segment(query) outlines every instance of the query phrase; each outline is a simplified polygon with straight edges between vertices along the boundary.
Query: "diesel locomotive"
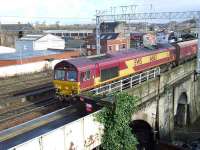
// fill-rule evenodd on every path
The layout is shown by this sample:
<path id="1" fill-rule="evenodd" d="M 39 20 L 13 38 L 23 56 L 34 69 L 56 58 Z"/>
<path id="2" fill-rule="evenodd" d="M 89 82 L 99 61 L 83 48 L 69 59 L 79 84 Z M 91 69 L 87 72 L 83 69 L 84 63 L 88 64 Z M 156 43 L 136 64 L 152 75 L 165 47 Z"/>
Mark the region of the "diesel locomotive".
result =
<path id="1" fill-rule="evenodd" d="M 195 57 L 196 57 L 197 49 L 198 48 L 196 39 L 186 41 L 178 42 L 172 44 L 166 43 L 157 45 L 154 49 L 144 48 L 138 48 L 112 53 L 96 56 L 75 58 L 67 60 L 64 60 L 55 65 L 54 70 L 54 78 L 53 83 L 56 89 L 58 94 L 62 96 L 70 96 L 80 94 L 80 93 L 109 83 L 131 75 L 135 74 L 157 67 L 175 66 Z"/>

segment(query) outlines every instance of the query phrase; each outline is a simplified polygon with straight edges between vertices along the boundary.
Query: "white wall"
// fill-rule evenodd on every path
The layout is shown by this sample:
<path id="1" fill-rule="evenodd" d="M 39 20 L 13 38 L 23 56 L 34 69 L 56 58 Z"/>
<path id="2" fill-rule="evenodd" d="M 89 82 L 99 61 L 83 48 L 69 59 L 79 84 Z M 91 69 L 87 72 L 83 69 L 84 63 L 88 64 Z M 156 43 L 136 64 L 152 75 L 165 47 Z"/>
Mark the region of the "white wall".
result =
<path id="1" fill-rule="evenodd" d="M 21 40 L 17 40 L 16 39 L 15 44 L 16 51 L 25 50 L 31 50 L 32 52 L 33 48 L 33 41 L 23 40 L 25 41 Z"/>
<path id="2" fill-rule="evenodd" d="M 16 40 L 15 42 L 15 46 L 17 51 L 24 50 L 47 50 L 48 48 L 57 49 L 64 49 L 65 47 L 65 41 L 61 38 L 60 37 L 49 34 L 46 35 L 35 41 L 33 40 Z"/>
<path id="3" fill-rule="evenodd" d="M 5 77 L 17 75 L 31 73 L 35 72 L 39 72 L 43 70 L 46 66 L 47 67 L 51 69 L 53 69 L 55 65 L 56 64 L 62 60 L 55 60 L 52 62 L 44 61 L 32 63 L 19 65 L 14 65 L 10 66 L 0 67 L 0 77 Z"/>
<path id="4" fill-rule="evenodd" d="M 48 41 L 35 41 L 34 44 L 34 50 L 47 50 L 48 48 Z"/>
<path id="5" fill-rule="evenodd" d="M 61 38 L 60 37 L 49 34 L 41 38 L 36 41 L 35 40 L 35 45 L 34 49 L 37 50 L 44 50 L 49 48 L 56 49 L 64 49 L 65 45 L 65 41 Z"/>
<path id="6" fill-rule="evenodd" d="M 101 136 L 103 132 L 103 126 L 94 120 L 94 113 L 74 121 L 54 130 L 33 139 L 29 141 L 16 146 L 10 149 L 11 150 L 63 150 L 74 149 L 77 150 L 91 150 L 97 146 L 100 145 L 101 141 Z"/>

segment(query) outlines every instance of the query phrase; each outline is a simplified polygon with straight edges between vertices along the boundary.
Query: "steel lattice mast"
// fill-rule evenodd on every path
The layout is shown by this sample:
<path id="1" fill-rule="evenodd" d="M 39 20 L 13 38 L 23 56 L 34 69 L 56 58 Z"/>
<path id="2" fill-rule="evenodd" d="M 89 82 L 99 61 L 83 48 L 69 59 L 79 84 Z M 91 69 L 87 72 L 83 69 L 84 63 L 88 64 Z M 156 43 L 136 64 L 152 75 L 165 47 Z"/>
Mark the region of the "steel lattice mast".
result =
<path id="1" fill-rule="evenodd" d="M 113 14 L 111 11 L 109 14 L 109 11 L 98 11 L 97 15 L 96 16 L 96 29 L 97 49 L 97 54 L 100 54 L 100 24 L 103 22 L 123 21 L 134 20 L 153 20 L 160 19 L 164 20 L 175 19 L 195 19 L 198 29 L 198 46 L 197 63 L 197 67 L 196 69 L 197 73 L 200 73 L 200 11 L 194 11 L 176 12 L 158 12 L 140 13 L 133 13 L 132 8 L 132 6 L 127 6 L 126 12 L 124 12 L 124 9 L 116 14 Z"/>

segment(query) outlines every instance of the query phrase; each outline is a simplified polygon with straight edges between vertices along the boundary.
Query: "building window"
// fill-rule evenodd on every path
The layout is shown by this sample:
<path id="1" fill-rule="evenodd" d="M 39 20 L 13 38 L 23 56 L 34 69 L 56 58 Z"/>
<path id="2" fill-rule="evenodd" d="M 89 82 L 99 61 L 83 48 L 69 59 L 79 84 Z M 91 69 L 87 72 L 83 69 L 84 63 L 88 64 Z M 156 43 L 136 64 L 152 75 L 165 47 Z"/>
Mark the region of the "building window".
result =
<path id="1" fill-rule="evenodd" d="M 92 45 L 92 49 L 96 49 L 96 45 Z"/>
<path id="2" fill-rule="evenodd" d="M 87 45 L 87 49 L 90 49 L 90 45 Z"/>
<path id="3" fill-rule="evenodd" d="M 122 48 L 126 48 L 126 44 L 124 44 L 123 43 Z"/>
<path id="4" fill-rule="evenodd" d="M 112 46 L 108 46 L 108 50 L 111 51 L 112 51 Z"/>
<path id="5" fill-rule="evenodd" d="M 113 78 L 118 77 L 119 73 L 119 69 L 117 66 L 115 67 L 103 69 L 101 71 L 101 81 L 105 81 Z"/>

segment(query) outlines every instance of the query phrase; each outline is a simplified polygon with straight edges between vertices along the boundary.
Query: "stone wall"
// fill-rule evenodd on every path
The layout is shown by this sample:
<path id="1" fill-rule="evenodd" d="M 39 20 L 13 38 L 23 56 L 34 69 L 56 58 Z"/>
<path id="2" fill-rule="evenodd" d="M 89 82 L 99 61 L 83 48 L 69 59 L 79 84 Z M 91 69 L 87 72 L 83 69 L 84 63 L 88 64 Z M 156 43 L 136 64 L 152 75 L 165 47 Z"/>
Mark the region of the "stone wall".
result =
<path id="1" fill-rule="evenodd" d="M 156 116 L 159 123 L 159 132 L 162 139 L 172 139 L 174 135 L 175 123 L 175 117 L 178 113 L 178 108 L 179 104 L 185 106 L 184 112 L 186 117 L 183 123 L 188 124 L 192 124 L 200 115 L 200 92 L 197 91 L 200 89 L 200 77 L 197 77 L 194 71 L 196 68 L 196 60 L 192 60 L 173 69 L 161 74 L 160 77 L 150 80 L 138 85 L 131 89 L 128 89 L 127 92 L 131 95 L 137 96 L 139 99 L 138 106 L 138 110 L 133 116 L 133 120 L 143 120 L 147 122 L 155 129 Z M 183 104 L 180 99 L 183 94 L 185 94 L 186 99 L 187 103 Z"/>

